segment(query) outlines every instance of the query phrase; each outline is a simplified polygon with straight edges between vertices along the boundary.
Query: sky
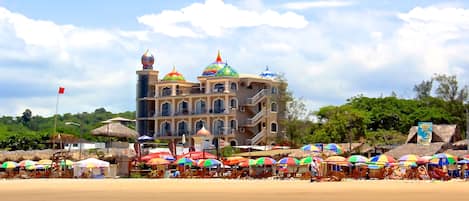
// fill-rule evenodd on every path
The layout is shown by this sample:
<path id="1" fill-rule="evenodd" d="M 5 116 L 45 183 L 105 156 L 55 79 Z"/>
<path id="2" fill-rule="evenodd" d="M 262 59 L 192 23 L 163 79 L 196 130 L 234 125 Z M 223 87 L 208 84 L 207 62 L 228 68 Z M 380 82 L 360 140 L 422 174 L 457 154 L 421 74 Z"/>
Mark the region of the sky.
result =
<path id="1" fill-rule="evenodd" d="M 284 74 L 295 97 L 302 98 L 312 111 L 324 106 L 342 104 L 349 98 L 360 94 L 373 97 L 387 96 L 394 92 L 401 98 L 414 98 L 413 86 L 437 73 L 457 75 L 461 84 L 469 84 L 469 1 L 456 1 L 332 0 L 296 0 L 291 1 L 269 0 L 216 0 L 192 1 L 136 0 L 132 1 L 116 0 L 93 1 L 89 0 L 24 0 L 20 1 L 0 0 L 0 116 L 7 115 L 19 116 L 27 108 L 31 109 L 34 115 L 52 116 L 55 112 L 58 86 L 65 86 L 65 94 L 59 96 L 58 113 L 92 112 L 97 108 L 103 107 L 113 112 L 135 111 L 136 70 L 141 69 L 140 58 L 147 48 L 154 53 L 156 67 L 162 77 L 174 67 L 190 81 L 195 81 L 206 66 L 215 60 L 217 51 L 221 51 L 223 59 L 239 72 L 245 74 L 260 74 L 268 65 L 271 71 Z"/>

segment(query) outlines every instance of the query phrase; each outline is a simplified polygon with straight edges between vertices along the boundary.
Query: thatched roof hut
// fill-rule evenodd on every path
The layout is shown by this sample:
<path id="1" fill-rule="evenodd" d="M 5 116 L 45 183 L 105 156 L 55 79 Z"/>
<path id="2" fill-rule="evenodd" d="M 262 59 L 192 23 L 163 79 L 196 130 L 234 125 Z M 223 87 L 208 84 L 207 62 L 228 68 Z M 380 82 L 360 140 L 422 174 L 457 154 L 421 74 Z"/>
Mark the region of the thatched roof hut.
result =
<path id="1" fill-rule="evenodd" d="M 91 131 L 91 135 L 102 136 L 111 137 L 126 138 L 133 139 L 137 138 L 138 134 L 136 131 L 125 126 L 120 123 L 113 122 L 113 123 L 106 124 L 102 126 Z"/>
<path id="2" fill-rule="evenodd" d="M 460 147 L 465 147 L 467 148 L 468 143 L 469 145 L 469 139 L 465 139 L 463 140 L 458 141 L 454 143 L 453 142 L 453 146 Z"/>
<path id="3" fill-rule="evenodd" d="M 446 143 L 442 142 L 435 142 L 437 143 L 432 143 L 429 145 L 421 145 L 413 143 L 404 144 L 397 147 L 385 153 L 387 155 L 389 155 L 395 158 L 399 158 L 402 156 L 409 154 L 415 154 L 421 156 L 426 156 L 435 154 L 443 151 L 447 149 L 448 148 L 444 145 L 448 145 Z"/>
<path id="4" fill-rule="evenodd" d="M 444 124 L 440 125 L 432 125 L 432 143 L 435 142 L 443 142 L 448 143 L 455 142 L 462 139 L 461 138 L 460 131 L 457 125 L 453 124 L 451 125 Z M 409 131 L 408 137 L 407 138 L 406 143 L 417 143 L 417 132 L 418 128 L 417 126 L 413 126 Z"/>
<path id="5" fill-rule="evenodd" d="M 458 157 L 461 158 L 464 156 L 469 155 L 469 151 L 467 150 L 457 150 L 449 149 L 444 152 Z"/>

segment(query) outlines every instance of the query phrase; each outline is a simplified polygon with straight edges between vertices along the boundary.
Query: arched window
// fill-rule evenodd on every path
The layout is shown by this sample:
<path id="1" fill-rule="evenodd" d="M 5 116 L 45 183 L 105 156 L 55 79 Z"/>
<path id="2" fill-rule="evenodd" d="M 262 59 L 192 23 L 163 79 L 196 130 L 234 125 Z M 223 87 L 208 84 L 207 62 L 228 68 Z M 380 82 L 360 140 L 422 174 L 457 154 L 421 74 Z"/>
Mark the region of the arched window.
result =
<path id="1" fill-rule="evenodd" d="M 201 114 L 206 113 L 206 102 L 203 100 L 199 100 L 196 102 L 195 109 L 195 114 Z"/>
<path id="2" fill-rule="evenodd" d="M 162 89 L 162 96 L 171 96 L 171 88 L 170 87 L 166 87 Z"/>
<path id="3" fill-rule="evenodd" d="M 162 104 L 161 112 L 161 116 L 171 116 L 171 104 L 166 102 L 167 103 Z"/>
<path id="4" fill-rule="evenodd" d="M 222 99 L 218 99 L 214 101 L 213 112 L 216 113 L 223 113 L 224 111 L 224 101 Z"/>
<path id="5" fill-rule="evenodd" d="M 230 100 L 230 108 L 237 108 L 237 100 L 234 98 Z"/>
<path id="6" fill-rule="evenodd" d="M 220 135 L 224 133 L 223 130 L 224 132 L 223 128 L 224 130 L 224 121 L 222 120 L 215 120 L 213 124 L 214 124 L 212 131 L 213 134 Z"/>
<path id="7" fill-rule="evenodd" d="M 230 141 L 230 146 L 233 146 L 231 147 L 236 146 L 237 146 L 237 142 L 235 140 L 231 140 L 233 141 Z"/>
<path id="8" fill-rule="evenodd" d="M 200 120 L 196 122 L 195 126 L 195 130 L 196 132 L 200 130 L 201 128 L 205 126 L 205 122 L 202 120 Z"/>
<path id="9" fill-rule="evenodd" d="M 277 112 L 278 110 L 277 105 L 274 101 L 272 104 L 271 102 L 271 111 L 273 112 Z"/>
<path id="10" fill-rule="evenodd" d="M 275 123 L 271 123 L 271 132 L 277 132 L 277 124 Z"/>
<path id="11" fill-rule="evenodd" d="M 161 136 L 171 136 L 171 124 L 168 122 L 164 122 L 161 126 Z"/>
<path id="12" fill-rule="evenodd" d="M 230 123 L 230 129 L 233 129 L 231 130 L 235 129 L 234 130 L 237 129 L 237 121 L 235 120 L 231 120 Z"/>
<path id="13" fill-rule="evenodd" d="M 179 103 L 178 108 L 178 113 L 184 115 L 185 115 L 189 114 L 188 107 L 188 102 L 184 101 L 183 101 Z"/>
<path id="14" fill-rule="evenodd" d="M 182 121 L 178 123 L 178 133 L 177 131 L 178 136 L 182 136 L 184 134 L 188 134 L 188 130 L 187 123 L 184 121 Z"/>
<path id="15" fill-rule="evenodd" d="M 277 94 L 278 93 L 278 89 L 276 87 L 272 87 L 271 90 L 272 95 L 273 94 Z"/>
<path id="16" fill-rule="evenodd" d="M 230 86 L 231 91 L 236 91 L 237 89 L 237 84 L 233 82 L 232 82 Z"/>
<path id="17" fill-rule="evenodd" d="M 214 92 L 220 92 L 220 93 L 224 92 L 225 88 L 224 84 L 220 83 L 218 83 L 214 85 Z"/>

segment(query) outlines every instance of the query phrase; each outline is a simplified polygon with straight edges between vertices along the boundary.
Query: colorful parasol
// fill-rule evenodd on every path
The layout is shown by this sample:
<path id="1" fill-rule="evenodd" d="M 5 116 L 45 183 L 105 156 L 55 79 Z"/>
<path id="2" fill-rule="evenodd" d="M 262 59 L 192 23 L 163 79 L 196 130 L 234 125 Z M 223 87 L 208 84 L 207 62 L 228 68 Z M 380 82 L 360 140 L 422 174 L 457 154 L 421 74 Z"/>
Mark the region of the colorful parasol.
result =
<path id="1" fill-rule="evenodd" d="M 50 165 L 41 165 L 37 164 L 33 166 L 27 166 L 26 169 L 29 170 L 41 170 L 45 169 L 50 168 Z"/>
<path id="2" fill-rule="evenodd" d="M 320 152 L 322 151 L 316 146 L 311 144 L 307 144 L 309 145 L 303 145 L 305 146 L 301 147 L 301 150 L 305 151 Z"/>
<path id="3" fill-rule="evenodd" d="M 28 167 L 35 166 L 36 164 L 36 162 L 31 160 L 24 160 L 19 163 L 19 167 L 27 168 Z"/>
<path id="4" fill-rule="evenodd" d="M 323 162 L 323 159 L 319 157 L 313 157 L 309 156 L 309 157 L 302 158 L 300 161 L 300 165 L 308 165 L 312 163 L 313 162 L 313 158 L 316 162 L 316 163 L 320 163 Z"/>
<path id="5" fill-rule="evenodd" d="M 464 155 L 463 158 L 464 159 L 468 159 L 469 161 L 469 153 L 468 155 Z"/>
<path id="6" fill-rule="evenodd" d="M 166 165 L 170 164 L 170 161 L 166 160 L 162 158 L 153 158 L 146 162 L 147 165 Z"/>
<path id="7" fill-rule="evenodd" d="M 400 166 L 407 167 L 417 167 L 417 163 L 414 161 L 401 161 L 398 163 Z"/>
<path id="8" fill-rule="evenodd" d="M 1 167 L 5 169 L 9 169 L 18 167 L 19 165 L 19 164 L 13 161 L 7 161 L 3 163 Z"/>
<path id="9" fill-rule="evenodd" d="M 204 168 L 216 166 L 223 164 L 221 162 L 215 159 L 202 159 L 197 162 L 197 166 L 202 167 L 206 167 Z"/>
<path id="10" fill-rule="evenodd" d="M 383 154 L 375 156 L 371 158 L 370 158 L 369 162 L 371 163 L 378 164 L 384 164 L 395 163 L 396 161 L 393 157 Z"/>
<path id="11" fill-rule="evenodd" d="M 469 164 L 469 159 L 464 159 L 459 161 L 458 160 L 458 164 Z"/>
<path id="12" fill-rule="evenodd" d="M 256 161 L 256 165 L 262 166 L 265 165 L 275 165 L 276 163 L 277 162 L 273 159 L 269 157 L 260 157 L 262 158 L 258 158 Z"/>
<path id="13" fill-rule="evenodd" d="M 238 166 L 243 167 L 247 167 L 256 165 L 256 160 L 251 159 L 247 159 L 249 160 L 241 162 L 238 164 Z"/>
<path id="14" fill-rule="evenodd" d="M 236 157 L 236 156 L 234 157 L 227 157 L 226 160 L 223 161 L 224 165 L 236 165 L 244 161 L 248 161 L 248 159 L 243 157 L 238 157 L 240 156 Z"/>
<path id="15" fill-rule="evenodd" d="M 47 159 L 44 159 L 40 160 L 36 163 L 40 165 L 45 165 L 52 166 L 53 162 L 52 160 Z"/>
<path id="16" fill-rule="evenodd" d="M 109 167 L 110 163 L 105 161 L 100 160 L 95 158 L 90 158 L 74 163 L 78 165 L 78 167 L 85 168 L 94 168 Z"/>
<path id="17" fill-rule="evenodd" d="M 412 154 L 409 154 L 405 155 L 399 158 L 398 161 L 401 162 L 414 162 L 418 161 L 420 157 L 416 155 Z"/>
<path id="18" fill-rule="evenodd" d="M 457 162 L 457 158 L 454 156 L 450 154 L 444 153 L 441 153 L 433 155 L 430 161 L 431 164 L 435 164 L 441 166 L 445 165 L 454 164 Z"/>
<path id="19" fill-rule="evenodd" d="M 142 159 L 140 160 L 147 161 L 148 161 L 154 158 L 161 158 L 163 159 L 172 161 L 175 160 L 175 159 L 171 153 L 167 152 L 155 152 L 157 153 L 152 153 L 144 156 L 140 158 Z"/>
<path id="20" fill-rule="evenodd" d="M 191 166 L 195 163 L 195 161 L 189 158 L 183 157 L 185 158 L 181 158 L 176 161 L 177 166 L 178 165 Z"/>
<path id="21" fill-rule="evenodd" d="M 218 158 L 214 155 L 207 152 L 189 152 L 180 156 L 178 156 L 178 158 L 185 157 L 193 159 L 191 160 L 208 159 L 214 159 Z"/>
<path id="22" fill-rule="evenodd" d="M 347 159 L 341 156 L 332 156 L 330 157 L 329 157 L 326 159 L 325 160 L 326 163 L 337 164 L 347 163 Z"/>
<path id="23" fill-rule="evenodd" d="M 66 166 L 71 167 L 73 165 L 73 161 L 69 160 L 61 160 L 60 162 L 60 166 Z"/>
<path id="24" fill-rule="evenodd" d="M 425 164 L 429 163 L 432 157 L 433 156 L 423 156 L 419 158 L 416 162 L 418 164 Z"/>
<path id="25" fill-rule="evenodd" d="M 294 166 L 300 165 L 299 164 L 299 160 L 295 158 L 290 157 L 286 157 L 281 159 L 276 163 L 279 165 Z"/>
<path id="26" fill-rule="evenodd" d="M 340 145 L 333 143 L 329 143 L 331 144 L 327 144 L 324 148 L 326 150 L 333 152 L 337 154 L 342 154 L 344 153 L 343 149 Z"/>
<path id="27" fill-rule="evenodd" d="M 347 161 L 351 163 L 365 163 L 369 161 L 369 159 L 368 158 L 361 155 L 353 155 L 349 157 L 348 157 Z"/>

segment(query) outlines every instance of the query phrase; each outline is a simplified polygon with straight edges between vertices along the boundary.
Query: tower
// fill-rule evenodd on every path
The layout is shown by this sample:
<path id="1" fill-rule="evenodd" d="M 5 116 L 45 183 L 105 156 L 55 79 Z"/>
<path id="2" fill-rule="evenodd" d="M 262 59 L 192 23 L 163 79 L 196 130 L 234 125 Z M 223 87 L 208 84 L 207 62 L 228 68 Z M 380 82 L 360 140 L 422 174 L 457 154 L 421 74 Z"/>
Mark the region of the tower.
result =
<path id="1" fill-rule="evenodd" d="M 154 116 L 155 110 L 155 103 L 153 98 L 157 92 L 155 87 L 158 81 L 158 77 L 159 71 L 153 69 L 154 57 L 152 53 L 147 49 L 146 52 L 141 56 L 142 69 L 136 72 L 138 77 L 136 93 L 136 128 L 139 135 L 146 135 L 153 136 L 154 130 L 155 128 L 154 121 L 149 119 Z"/>

